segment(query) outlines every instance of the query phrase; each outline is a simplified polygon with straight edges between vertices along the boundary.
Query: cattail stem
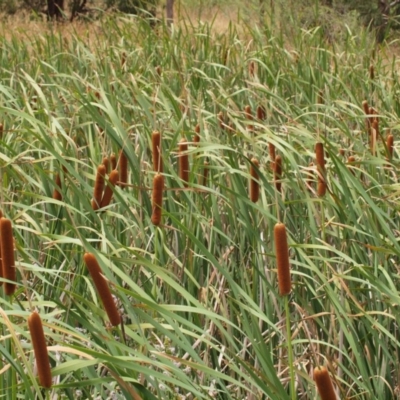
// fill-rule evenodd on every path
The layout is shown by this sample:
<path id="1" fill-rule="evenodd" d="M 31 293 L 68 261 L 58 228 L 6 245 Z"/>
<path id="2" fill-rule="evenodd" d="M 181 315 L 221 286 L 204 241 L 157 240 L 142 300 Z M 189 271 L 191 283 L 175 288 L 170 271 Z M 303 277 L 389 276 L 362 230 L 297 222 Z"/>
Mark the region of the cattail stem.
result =
<path id="1" fill-rule="evenodd" d="M 253 121 L 253 117 L 252 112 L 250 105 L 246 105 L 244 109 L 244 113 L 247 120 L 249 121 Z M 248 131 L 250 131 L 250 132 L 254 130 L 254 126 L 252 124 L 248 124 L 247 127 Z"/>
<path id="2" fill-rule="evenodd" d="M 387 158 L 389 161 L 392 160 L 393 156 L 394 142 L 394 136 L 391 134 L 390 133 L 387 137 L 386 143 L 387 151 Z"/>
<path id="3" fill-rule="evenodd" d="M 32 341 L 32 344 L 35 356 L 36 362 L 40 385 L 45 388 L 51 388 L 52 384 L 52 377 L 49 360 L 47 348 L 41 318 L 37 312 L 33 312 L 28 318 L 28 325 Z"/>
<path id="4" fill-rule="evenodd" d="M 291 329 L 290 319 L 289 296 L 285 296 L 284 300 L 285 304 L 286 333 L 287 347 L 288 355 L 288 365 L 290 376 L 290 380 L 291 396 L 292 400 L 296 400 L 297 398 L 295 386 L 295 367 L 293 361 L 294 360 L 293 353 Z"/>
<path id="5" fill-rule="evenodd" d="M 314 378 L 321 400 L 335 400 L 337 399 L 335 391 L 328 371 L 326 367 L 316 367 L 314 370 Z"/>
<path id="6" fill-rule="evenodd" d="M 185 138 L 183 138 L 179 143 L 179 155 L 178 153 L 179 161 L 179 176 L 183 183 L 184 187 L 188 187 L 189 177 L 189 160 L 187 152 L 188 148 L 187 142 Z"/>
<path id="7" fill-rule="evenodd" d="M 202 183 L 200 183 L 204 186 L 206 186 L 207 182 L 207 180 L 209 172 L 209 162 L 207 161 L 205 161 L 204 164 L 203 174 L 202 179 Z"/>
<path id="8" fill-rule="evenodd" d="M 116 326 L 120 324 L 121 318 L 118 310 L 115 303 L 109 287 L 107 282 L 103 275 L 99 264 L 94 254 L 90 253 L 85 253 L 84 257 L 84 261 L 88 269 L 96 288 L 112 326 Z"/>
<path id="9" fill-rule="evenodd" d="M 258 181 L 259 177 L 256 169 L 259 169 L 259 163 L 257 159 L 252 157 L 251 161 L 250 172 L 251 179 L 250 180 L 250 200 L 255 203 L 257 202 L 259 198 L 259 194 L 260 190 Z"/>
<path id="10" fill-rule="evenodd" d="M 153 167 L 154 171 L 158 173 L 162 173 L 163 171 L 162 151 L 161 150 L 161 133 L 157 131 L 153 131 L 152 134 L 152 149 L 153 163 Z"/>
<path id="11" fill-rule="evenodd" d="M 200 126 L 201 125 L 197 124 L 194 131 L 195 131 L 195 133 L 193 137 L 193 141 L 197 146 L 200 141 Z"/>
<path id="12" fill-rule="evenodd" d="M 105 190 L 100 204 L 100 208 L 107 207 L 110 203 L 113 195 L 113 191 L 118 181 L 119 177 L 119 175 L 118 170 L 112 170 L 109 176 L 108 184 Z"/>
<path id="13" fill-rule="evenodd" d="M 97 171 L 94 188 L 94 190 L 92 202 L 92 206 L 93 210 L 96 210 L 100 208 L 100 205 L 103 197 L 104 183 L 105 183 L 106 167 L 102 164 L 98 166 Z"/>
<path id="14" fill-rule="evenodd" d="M 7 280 L 12 282 L 5 282 L 5 294 L 10 296 L 15 292 L 16 284 L 15 285 L 16 277 L 16 273 L 14 253 L 14 242 L 12 229 L 12 225 L 10 220 L 5 218 L 0 218 L 0 233 L 2 261 L 2 267 L 3 277 Z"/>
<path id="15" fill-rule="evenodd" d="M 153 224 L 157 226 L 161 224 L 162 210 L 162 202 L 164 186 L 164 176 L 161 174 L 156 174 L 153 180 L 152 203 L 152 213 L 151 220 Z"/>

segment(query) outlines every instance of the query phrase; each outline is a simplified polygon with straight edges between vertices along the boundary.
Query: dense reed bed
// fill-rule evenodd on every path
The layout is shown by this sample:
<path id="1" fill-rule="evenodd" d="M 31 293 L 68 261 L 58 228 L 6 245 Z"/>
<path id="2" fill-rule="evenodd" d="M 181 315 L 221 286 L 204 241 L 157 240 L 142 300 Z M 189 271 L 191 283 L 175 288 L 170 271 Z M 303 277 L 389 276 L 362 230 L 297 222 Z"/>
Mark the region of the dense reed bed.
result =
<path id="1" fill-rule="evenodd" d="M 208 24 L 185 24 L 169 33 L 161 24 L 154 29 L 138 18 L 100 21 L 98 39 L 74 36 L 67 39 L 50 32 L 0 41 L 2 63 L 0 93 L 3 131 L 0 149 L 1 205 L 8 236 L 1 230 L 3 262 L 15 255 L 8 283 L 1 286 L 0 393 L 6 398 L 44 399 L 52 393 L 60 399 L 289 399 L 315 399 L 326 384 L 330 397 L 363 399 L 393 399 L 399 386 L 399 252 L 398 120 L 400 115 L 398 65 L 388 57 L 383 46 L 374 53 L 367 34 L 348 32 L 342 44 L 327 44 L 318 29 L 293 31 L 290 40 L 271 28 L 242 27 L 240 36 L 232 25 L 223 35 L 214 34 Z M 27 324 L 30 314 L 39 312 L 52 373 L 39 383 L 34 368 L 34 348 Z"/>

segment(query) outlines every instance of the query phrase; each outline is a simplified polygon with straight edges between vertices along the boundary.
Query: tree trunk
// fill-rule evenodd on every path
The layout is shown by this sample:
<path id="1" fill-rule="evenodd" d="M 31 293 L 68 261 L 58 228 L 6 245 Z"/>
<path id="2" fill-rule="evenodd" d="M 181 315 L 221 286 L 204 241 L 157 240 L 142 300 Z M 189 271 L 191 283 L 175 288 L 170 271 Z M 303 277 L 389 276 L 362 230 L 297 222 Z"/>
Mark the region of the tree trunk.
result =
<path id="1" fill-rule="evenodd" d="M 170 27 L 173 22 L 174 16 L 173 12 L 174 0 L 167 0 L 166 5 L 166 12 L 167 26 Z"/>

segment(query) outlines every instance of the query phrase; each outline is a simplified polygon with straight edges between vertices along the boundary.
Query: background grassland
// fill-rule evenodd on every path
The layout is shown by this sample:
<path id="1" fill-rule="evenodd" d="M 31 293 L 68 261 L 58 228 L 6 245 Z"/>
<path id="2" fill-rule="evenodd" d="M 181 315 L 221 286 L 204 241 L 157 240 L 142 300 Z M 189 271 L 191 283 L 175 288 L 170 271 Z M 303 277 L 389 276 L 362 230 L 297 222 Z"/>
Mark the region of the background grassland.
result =
<path id="1" fill-rule="evenodd" d="M 4 128 L 0 144 L 1 210 L 13 222 L 19 283 L 15 297 L 0 296 L 0 393 L 6 398 L 133 399 L 132 389 L 144 399 L 263 399 L 318 398 L 311 372 L 316 365 L 328 365 L 340 399 L 395 399 L 399 383 L 399 194 L 397 141 L 400 85 L 396 60 L 389 59 L 383 47 L 375 51 L 367 33 L 344 31 L 342 43 L 329 44 L 320 29 L 307 30 L 290 27 L 290 38 L 276 28 L 242 24 L 243 36 L 230 24 L 224 34 L 213 33 L 210 24 L 183 23 L 169 34 L 161 24 L 152 30 L 146 20 L 110 17 L 93 26 L 97 33 L 64 36 L 50 29 L 37 34 L 13 35 L 0 41 L 1 58 L 0 111 Z M 129 187 L 114 189 L 114 202 L 103 212 L 94 212 L 90 204 L 97 167 L 104 158 L 123 149 L 129 161 Z M 51 361 L 54 386 L 51 391 L 39 391 L 26 317 L 35 309 L 41 313 Z M 288 315 L 283 302 L 277 291 L 273 228 L 278 220 L 285 223 L 289 238 L 293 282 Z M 95 253 L 113 292 L 124 321 L 122 326 L 112 329 L 83 261 L 84 252 Z M 166 187 L 163 202 L 163 225 L 158 228 L 151 224 L 151 192 L 153 176 L 151 134 L 155 128 L 161 132 Z M 362 103 L 364 99 L 377 110 L 382 138 L 391 130 L 395 137 L 394 158 L 388 162 L 386 144 L 378 137 L 376 153 L 371 155 Z M 319 140 L 325 144 L 328 191 L 325 197 L 317 198 L 314 146 Z M 184 137 L 188 140 L 191 169 L 189 187 L 185 189 L 177 170 L 177 142 Z M 282 194 L 276 191 L 267 145 L 273 144 L 283 160 Z M 250 160 L 255 156 L 259 161 L 260 200 L 252 204 L 248 195 Z M 248 104 L 254 112 L 259 104 L 267 111 L 266 121 L 246 119 L 242 109 Z M 62 201 L 52 199 L 57 172 L 62 177 Z M 289 363 L 285 317 L 289 319 L 294 363 Z M 221 111 L 233 130 L 222 129 L 217 116 Z M 200 145 L 194 146 L 192 138 L 196 124 L 200 125 Z M 209 176 L 205 187 L 201 180 L 206 159 L 209 163 Z M 291 371 L 295 376 L 295 392 L 290 393 Z M 371 63 L 376 74 L 373 80 L 368 72 Z M 249 64 L 255 64 L 254 75 L 249 72 Z M 346 162 L 351 154 L 357 162 Z"/>

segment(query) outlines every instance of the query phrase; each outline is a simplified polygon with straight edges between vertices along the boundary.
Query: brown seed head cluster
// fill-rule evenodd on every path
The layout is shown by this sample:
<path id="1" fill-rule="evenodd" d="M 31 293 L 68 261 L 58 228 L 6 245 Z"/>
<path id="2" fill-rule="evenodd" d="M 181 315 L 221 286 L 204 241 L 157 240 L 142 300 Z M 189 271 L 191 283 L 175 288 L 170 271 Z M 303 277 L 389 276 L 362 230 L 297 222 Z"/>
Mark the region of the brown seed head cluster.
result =
<path id="1" fill-rule="evenodd" d="M 289 257 L 286 229 L 284 223 L 277 223 L 274 228 L 275 253 L 276 257 L 278 276 L 278 283 L 280 295 L 283 296 L 290 294 L 291 290 L 291 279 Z"/>
<path id="2" fill-rule="evenodd" d="M 128 181 L 128 160 L 123 150 L 120 150 L 119 155 L 119 185 L 122 189 L 123 188 L 127 185 Z"/>
<path id="3" fill-rule="evenodd" d="M 31 337 L 33 349 L 34 351 L 36 362 L 40 385 L 45 388 L 51 388 L 52 384 L 52 377 L 46 343 L 41 319 L 37 312 L 33 312 L 28 318 L 28 325 Z"/>
<path id="4" fill-rule="evenodd" d="M 5 282 L 5 295 L 11 295 L 15 292 L 16 286 L 16 272 L 14 254 L 14 241 L 12 229 L 12 225 L 10 220 L 5 218 L 0 218 L 0 232 L 2 263 L 2 269 L 3 277 L 7 280 L 12 282 Z"/>
<path id="5" fill-rule="evenodd" d="M 187 152 L 188 148 L 187 140 L 183 137 L 179 143 L 178 158 L 179 156 L 179 176 L 183 183 L 184 187 L 188 187 L 189 177 L 189 160 Z"/>
<path id="6" fill-rule="evenodd" d="M 153 167 L 154 171 L 158 173 L 162 173 L 163 171 L 163 164 L 161 146 L 161 133 L 158 131 L 153 131 L 152 134 L 152 149 L 153 163 Z"/>
<path id="7" fill-rule="evenodd" d="M 105 189 L 104 192 L 100 205 L 100 208 L 106 207 L 110 204 L 113 194 L 113 190 L 115 187 L 117 183 L 119 178 L 119 174 L 118 170 L 112 170 L 109 176 L 108 184 Z"/>
<path id="8" fill-rule="evenodd" d="M 281 192 L 282 186 L 281 180 L 282 176 L 282 159 L 280 155 L 279 155 L 275 157 L 274 168 L 274 180 L 276 189 L 280 192 Z"/>
<path id="9" fill-rule="evenodd" d="M 100 207 L 103 195 L 103 192 L 105 183 L 106 167 L 102 164 L 98 166 L 97 171 L 94 188 L 94 190 L 92 202 L 92 206 L 93 210 L 98 210 Z"/>
<path id="10" fill-rule="evenodd" d="M 328 371 L 325 367 L 316 367 L 314 370 L 314 378 L 321 400 L 335 400 L 337 399 L 335 391 L 330 377 Z"/>
<path id="11" fill-rule="evenodd" d="M 259 177 L 256 169 L 260 168 L 259 167 L 259 162 L 256 158 L 252 158 L 251 160 L 250 173 L 251 177 L 250 182 L 250 200 L 255 203 L 257 202 L 259 198 L 259 194 L 260 190 L 258 181 Z"/>
<path id="12" fill-rule="evenodd" d="M 164 186 L 164 176 L 161 174 L 157 174 L 153 179 L 152 203 L 152 213 L 151 220 L 154 225 L 159 226 L 161 222 L 162 212 L 162 202 Z"/>
<path id="13" fill-rule="evenodd" d="M 326 182 L 325 159 L 323 143 L 320 142 L 316 144 L 315 148 L 316 160 L 316 164 L 318 176 L 317 189 L 317 193 L 319 197 L 323 197 L 325 195 L 326 191 L 326 186 L 327 188 Z"/>
<path id="14" fill-rule="evenodd" d="M 105 310 L 109 318 L 110 322 L 112 326 L 116 326 L 120 324 L 121 320 L 120 315 L 113 298 L 107 282 L 103 275 L 99 264 L 94 254 L 90 253 L 85 253 L 84 257 L 84 261 L 88 269 L 98 293 L 103 304 Z"/>

